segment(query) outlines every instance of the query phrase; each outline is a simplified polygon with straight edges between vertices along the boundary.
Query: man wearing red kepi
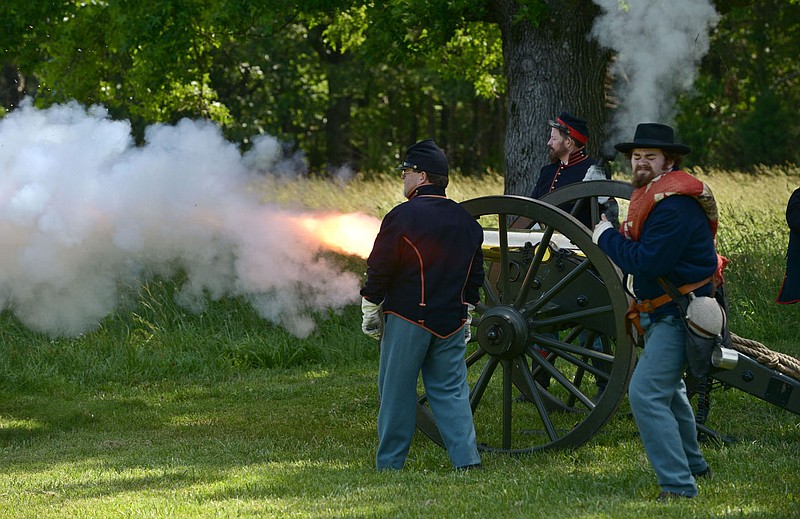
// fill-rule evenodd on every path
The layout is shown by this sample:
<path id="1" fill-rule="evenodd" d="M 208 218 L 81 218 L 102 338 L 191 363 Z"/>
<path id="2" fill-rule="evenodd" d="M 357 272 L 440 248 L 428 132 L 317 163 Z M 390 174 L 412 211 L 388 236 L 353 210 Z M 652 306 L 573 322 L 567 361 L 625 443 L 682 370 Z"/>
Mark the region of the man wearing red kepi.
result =
<path id="1" fill-rule="evenodd" d="M 588 122 L 563 111 L 556 120 L 547 122 L 551 129 L 549 139 L 547 143 L 550 163 L 542 168 L 531 197 L 537 199 L 557 188 L 583 180 L 590 166 L 595 165 L 595 161 L 588 156 L 586 149 L 589 137 Z"/>
<path id="2" fill-rule="evenodd" d="M 609 178 L 608 173 L 588 156 L 586 149 L 590 134 L 587 121 L 563 111 L 555 121 L 549 120 L 550 133 L 547 143 L 549 164 L 542 167 L 531 197 L 538 199 L 556 189 L 587 179 L 587 173 L 591 172 L 590 178 L 596 179 Z M 575 216 L 587 227 L 591 227 L 591 206 L 587 202 Z M 550 380 L 549 373 L 541 369 L 535 376 L 537 382 L 545 388 L 549 388 Z M 604 211 L 610 214 L 614 211 L 618 213 L 618 207 L 614 199 L 605 198 L 602 202 Z M 597 338 L 591 347 L 600 352 L 603 348 L 601 340 Z M 558 207 L 568 212 L 572 212 L 574 204 L 568 203 Z M 601 381 L 598 385 L 598 396 L 604 391 L 605 383 Z M 534 344 L 535 349 L 545 357 L 546 351 Z M 585 344 L 586 334 L 584 331 L 581 335 L 581 347 Z M 526 402 L 527 397 L 523 395 L 519 399 Z M 555 338 L 558 334 L 547 334 Z"/>

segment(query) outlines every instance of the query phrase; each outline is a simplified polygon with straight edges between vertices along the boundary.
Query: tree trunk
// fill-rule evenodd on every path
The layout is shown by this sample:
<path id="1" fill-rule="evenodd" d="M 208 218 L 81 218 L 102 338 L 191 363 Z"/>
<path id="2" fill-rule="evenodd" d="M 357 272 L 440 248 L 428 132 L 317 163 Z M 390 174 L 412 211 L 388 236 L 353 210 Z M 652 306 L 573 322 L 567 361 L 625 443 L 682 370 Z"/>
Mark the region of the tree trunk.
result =
<path id="1" fill-rule="evenodd" d="M 590 130 L 589 153 L 598 159 L 603 146 L 605 115 L 605 85 L 606 69 L 610 55 L 587 36 L 600 9 L 590 0 L 544 0 L 546 10 L 537 26 L 526 20 L 519 20 L 520 6 L 516 0 L 493 0 L 490 4 L 502 33 L 505 72 L 507 79 L 507 108 L 505 194 L 530 196 L 541 168 L 547 163 L 548 119 L 555 119 L 563 110 L 588 120 Z"/>
<path id="2" fill-rule="evenodd" d="M 26 79 L 15 64 L 7 63 L 2 65 L 0 72 L 0 107 L 10 110 L 18 107 L 25 95 L 32 95 L 35 91 L 35 83 L 32 90 L 26 82 Z"/>
<path id="3" fill-rule="evenodd" d="M 358 169 L 359 165 L 355 163 L 355 157 L 351 140 L 351 111 L 352 97 L 349 91 L 350 82 L 352 75 L 352 56 L 348 54 L 342 54 L 329 47 L 323 37 L 325 26 L 319 25 L 308 31 L 309 43 L 316 52 L 325 69 L 328 87 L 328 105 L 325 112 L 325 162 L 324 167 L 328 173 L 346 165 Z M 312 167 L 320 165 L 312 163 Z"/>
<path id="4" fill-rule="evenodd" d="M 326 168 L 329 172 L 346 165 L 357 169 L 361 166 L 356 163 L 350 138 L 351 108 L 352 101 L 350 96 L 347 92 L 350 77 L 349 68 L 337 61 L 327 63 L 327 75 L 329 91 L 329 105 L 326 111 L 325 136 L 326 156 Z"/>

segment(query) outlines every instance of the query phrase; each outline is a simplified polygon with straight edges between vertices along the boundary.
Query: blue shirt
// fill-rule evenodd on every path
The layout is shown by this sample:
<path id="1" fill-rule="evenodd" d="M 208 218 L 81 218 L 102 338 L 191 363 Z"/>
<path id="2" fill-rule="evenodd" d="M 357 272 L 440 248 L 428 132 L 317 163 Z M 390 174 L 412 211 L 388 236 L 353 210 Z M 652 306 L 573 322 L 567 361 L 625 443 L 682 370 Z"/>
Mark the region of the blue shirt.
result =
<path id="1" fill-rule="evenodd" d="M 595 161 L 587 156 L 584 147 L 569 156 L 567 164 L 559 162 L 549 164 L 541 168 L 540 173 L 533 191 L 530 197 L 537 199 L 554 190 L 572 183 L 582 181 L 586 174 L 590 166 L 595 165 Z"/>
<path id="2" fill-rule="evenodd" d="M 696 283 L 712 275 L 717 267 L 717 258 L 713 235 L 707 218 L 699 203 L 690 196 L 672 195 L 657 203 L 644 222 L 639 241 L 628 240 L 618 232 L 603 232 L 598 241 L 598 245 L 623 272 L 634 276 L 634 292 L 638 300 L 654 299 L 665 292 L 656 280 L 660 277 L 665 277 L 677 287 L 690 283 Z M 653 316 L 669 313 L 679 315 L 676 304 L 671 302 L 653 311 Z M 706 286 L 694 291 L 698 295 L 709 295 L 713 289 L 710 281 Z"/>

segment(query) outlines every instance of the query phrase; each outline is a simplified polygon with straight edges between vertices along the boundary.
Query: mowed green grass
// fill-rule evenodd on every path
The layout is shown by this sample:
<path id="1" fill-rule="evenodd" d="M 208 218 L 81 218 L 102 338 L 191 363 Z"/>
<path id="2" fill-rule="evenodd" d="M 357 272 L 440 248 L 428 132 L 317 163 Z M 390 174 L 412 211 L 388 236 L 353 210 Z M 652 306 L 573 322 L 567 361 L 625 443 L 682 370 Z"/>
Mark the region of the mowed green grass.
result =
<path id="1" fill-rule="evenodd" d="M 303 340 L 259 318 L 242 300 L 212 302 L 205 314 L 190 314 L 172 303 L 175 280 L 155 280 L 133 293 L 131 306 L 107 319 L 98 330 L 74 339 L 53 339 L 27 330 L 5 311 L 0 317 L 0 517 L 598 517 L 800 517 L 800 417 L 735 389 L 713 391 L 709 425 L 737 442 L 702 446 L 716 477 L 700 483 L 700 498 L 664 504 L 653 502 L 659 490 L 624 402 L 616 416 L 590 442 L 576 450 L 525 455 L 483 454 L 483 472 L 454 473 L 443 450 L 419 434 L 415 439 L 406 470 L 392 474 L 374 471 L 377 355 L 375 343 L 360 333 L 360 310 L 356 305 L 318 317 L 318 330 Z M 773 303 L 783 275 L 787 231 L 783 214 L 790 192 L 800 184 L 800 171 L 789 168 L 751 174 L 696 171 L 713 189 L 720 204 L 719 252 L 733 260 L 728 270 L 732 331 L 776 350 L 800 356 L 800 305 L 783 306 Z M 309 179 L 255 186 L 268 199 L 287 206 L 382 215 L 402 199 L 399 180 L 389 175 L 338 183 Z M 455 178 L 448 192 L 456 201 L 502 192 L 502 178 L 490 173 L 481 178 Z M 363 274 L 363 259 L 341 258 L 341 267 Z"/>

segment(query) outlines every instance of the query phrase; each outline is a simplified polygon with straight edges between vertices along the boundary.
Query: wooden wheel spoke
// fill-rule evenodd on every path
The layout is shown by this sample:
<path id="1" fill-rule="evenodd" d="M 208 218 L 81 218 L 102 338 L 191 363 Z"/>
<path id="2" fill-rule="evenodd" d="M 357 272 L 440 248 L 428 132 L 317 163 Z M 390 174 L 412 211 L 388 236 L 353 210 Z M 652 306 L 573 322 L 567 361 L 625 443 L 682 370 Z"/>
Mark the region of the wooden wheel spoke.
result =
<path id="1" fill-rule="evenodd" d="M 473 364 L 485 356 L 486 354 L 482 349 L 478 348 L 477 350 L 468 356 L 465 362 L 467 368 L 471 367 Z"/>
<path id="2" fill-rule="evenodd" d="M 559 436 L 547 410 L 538 385 L 535 381 L 531 371 L 526 362 L 517 360 L 514 366 L 522 373 L 525 383 L 525 387 L 528 389 L 542 421 L 549 438 L 552 442 Z"/>
<path id="3" fill-rule="evenodd" d="M 536 362 L 566 389 L 570 394 L 580 401 L 589 409 L 594 409 L 594 403 L 577 387 L 568 379 L 551 363 L 541 357 L 537 358 L 534 355 L 535 362 Z"/>
<path id="4" fill-rule="evenodd" d="M 537 343 L 548 347 L 547 349 L 555 354 L 565 358 L 573 358 L 577 362 L 581 362 L 576 356 L 582 356 L 601 361 L 612 363 L 616 356 L 603 352 L 594 350 L 590 347 L 586 347 L 572 344 L 569 342 L 551 338 L 545 335 L 534 335 L 534 338 Z M 532 347 L 528 347 L 528 353 L 529 355 L 535 352 Z M 568 356 L 567 353 L 575 355 L 573 356 Z"/>
<path id="5" fill-rule="evenodd" d="M 590 197 L 590 220 L 592 229 L 600 220 L 600 210 L 599 203 L 597 197 Z"/>
<path id="6" fill-rule="evenodd" d="M 608 378 L 608 373 L 577 356 L 567 354 L 561 351 L 555 351 L 554 354 L 558 357 L 575 366 L 580 371 L 588 372 L 594 375 L 595 377 Z M 593 356 L 593 358 L 600 360 L 598 356 Z M 613 363 L 613 356 L 611 358 Z M 605 355 L 607 357 L 611 357 L 609 356 Z"/>
<path id="7" fill-rule="evenodd" d="M 507 215 L 503 214 L 498 214 L 498 232 L 500 255 L 500 269 L 501 267 L 500 279 L 501 283 L 500 288 L 501 292 L 500 297 L 500 302 L 506 303 L 510 298 L 511 289 L 509 257 L 508 230 Z"/>
<path id="8" fill-rule="evenodd" d="M 492 286 L 488 276 L 484 279 L 483 286 L 483 292 L 488 304 L 480 303 L 475 308 L 480 312 L 478 313 L 484 313 L 487 308 L 490 307 L 496 306 L 500 303 L 500 299 L 496 291 Z M 481 307 L 484 310 L 481 312 Z"/>
<path id="9" fill-rule="evenodd" d="M 571 215 L 574 216 L 578 215 L 580 211 L 583 207 L 585 205 L 586 199 L 587 198 L 579 198 L 574 203 L 570 212 Z"/>
<path id="10" fill-rule="evenodd" d="M 495 370 L 499 363 L 499 360 L 495 358 L 490 358 L 484 367 L 478 379 L 470 392 L 470 403 L 473 413 L 474 413 L 484 394 L 488 386 L 488 384 Z"/>
<path id="11" fill-rule="evenodd" d="M 503 369 L 503 384 L 502 407 L 502 414 L 503 418 L 502 425 L 502 444 L 504 449 L 511 449 L 512 442 L 513 414 L 512 416 L 513 366 L 513 362 L 509 360 L 502 361 Z"/>
<path id="12" fill-rule="evenodd" d="M 526 302 L 531 285 L 534 280 L 543 260 L 545 254 L 548 250 L 550 241 L 555 230 L 552 226 L 546 226 L 541 239 L 536 249 L 533 260 L 527 270 L 516 299 L 514 302 L 514 307 L 519 308 Z"/>
<path id="13" fill-rule="evenodd" d="M 613 313 L 613 308 L 608 305 L 591 308 L 588 308 L 577 311 L 562 314 L 552 317 L 545 317 L 538 319 L 532 320 L 531 323 L 534 327 L 543 327 L 555 325 L 561 325 L 573 323 L 577 321 L 605 314 Z M 527 316 L 532 315 L 532 312 L 526 308 L 523 314 Z"/>

